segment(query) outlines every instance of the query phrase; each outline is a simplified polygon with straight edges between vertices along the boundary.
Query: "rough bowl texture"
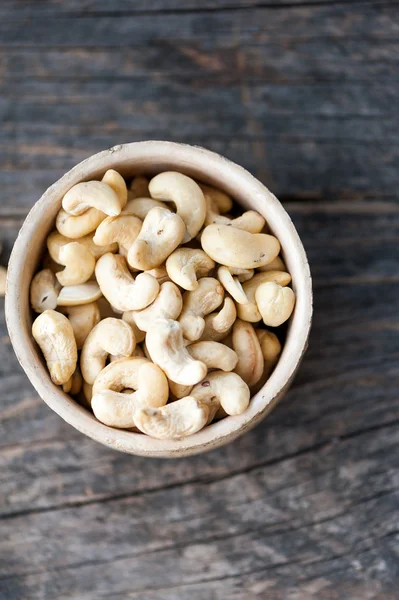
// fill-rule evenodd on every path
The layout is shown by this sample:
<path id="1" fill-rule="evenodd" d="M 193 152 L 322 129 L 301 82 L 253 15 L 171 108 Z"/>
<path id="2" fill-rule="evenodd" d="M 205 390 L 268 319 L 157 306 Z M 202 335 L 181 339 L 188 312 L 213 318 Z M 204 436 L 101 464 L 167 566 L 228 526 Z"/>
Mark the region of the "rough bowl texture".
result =
<path id="1" fill-rule="evenodd" d="M 148 141 L 117 146 L 97 154 L 80 163 L 49 188 L 29 213 L 16 241 L 9 264 L 6 303 L 6 318 L 10 336 L 17 358 L 40 396 L 62 418 L 81 432 L 99 442 L 118 450 L 134 454 L 159 457 L 179 457 L 211 450 L 234 439 L 257 424 L 277 403 L 287 391 L 306 349 L 312 318 L 312 293 L 310 272 L 305 252 L 291 219 L 273 194 L 246 170 L 218 155 L 202 148 L 161 141 Z M 295 309 L 288 326 L 286 342 L 280 359 L 273 373 L 265 385 L 252 399 L 248 410 L 240 416 L 226 418 L 187 438 L 170 441 L 152 439 L 143 435 L 110 428 L 100 423 L 87 411 L 52 383 L 40 353 L 31 335 L 32 315 L 29 304 L 29 285 L 38 265 L 47 235 L 52 228 L 64 194 L 77 182 L 99 178 L 111 167 L 127 177 L 140 173 L 154 174 L 164 170 L 176 170 L 222 189 L 233 196 L 244 209 L 253 209 L 264 215 L 273 234 L 280 240 L 283 257 L 293 280 L 292 284 L 297 300 Z"/>

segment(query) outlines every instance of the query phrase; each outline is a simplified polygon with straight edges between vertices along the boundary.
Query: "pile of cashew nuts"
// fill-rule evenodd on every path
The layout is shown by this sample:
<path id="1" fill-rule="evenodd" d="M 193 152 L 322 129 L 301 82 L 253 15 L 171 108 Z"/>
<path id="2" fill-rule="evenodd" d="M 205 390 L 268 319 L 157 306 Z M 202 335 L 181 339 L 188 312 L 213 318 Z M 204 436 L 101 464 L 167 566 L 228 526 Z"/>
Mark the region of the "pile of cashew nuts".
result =
<path id="1" fill-rule="evenodd" d="M 238 214 L 238 207 L 226 193 L 195 181 L 179 172 L 162 172 L 149 180 L 143 176 L 135 176 L 128 189 L 123 176 L 109 169 L 101 180 L 78 183 L 65 194 L 54 229 L 47 238 L 47 250 L 40 270 L 33 278 L 30 289 L 31 306 L 38 315 L 33 322 L 32 333 L 44 356 L 52 381 L 87 407 L 104 425 L 143 433 L 154 438 L 173 439 L 191 435 L 215 420 L 245 412 L 252 395 L 262 387 L 270 375 L 281 352 L 281 343 L 275 332 L 264 327 L 279 328 L 290 316 L 296 303 L 290 277 L 281 258 L 279 241 L 268 233 L 264 218 L 253 210 Z"/>

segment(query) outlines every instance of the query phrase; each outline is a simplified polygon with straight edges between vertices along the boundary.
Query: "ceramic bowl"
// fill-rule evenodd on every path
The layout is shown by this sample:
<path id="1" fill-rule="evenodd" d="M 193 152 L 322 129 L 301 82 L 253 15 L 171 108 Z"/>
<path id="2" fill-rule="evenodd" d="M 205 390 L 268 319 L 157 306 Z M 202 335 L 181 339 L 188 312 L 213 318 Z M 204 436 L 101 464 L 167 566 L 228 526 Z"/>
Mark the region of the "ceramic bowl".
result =
<path id="1" fill-rule="evenodd" d="M 94 155 L 77 165 L 49 188 L 28 214 L 16 241 L 9 264 L 6 300 L 6 317 L 11 341 L 18 359 L 37 392 L 50 408 L 76 429 L 93 439 L 116 450 L 134 454 L 157 457 L 180 457 L 207 451 L 232 441 L 260 422 L 285 394 L 305 352 L 311 324 L 312 308 L 312 293 L 310 271 L 303 245 L 289 216 L 275 196 L 246 170 L 223 157 L 203 148 L 162 141 L 146 141 L 117 146 Z M 29 304 L 29 286 L 43 253 L 47 235 L 52 229 L 64 195 L 72 186 L 81 181 L 101 178 L 105 171 L 112 168 L 128 178 L 136 174 L 154 174 L 167 170 L 176 170 L 226 191 L 245 209 L 254 209 L 265 217 L 271 231 L 280 240 L 283 258 L 292 277 L 292 286 L 296 294 L 296 306 L 288 324 L 285 343 L 279 362 L 263 388 L 252 397 L 249 408 L 239 416 L 230 416 L 205 428 L 192 436 L 177 440 L 158 440 L 136 433 L 110 428 L 97 421 L 93 415 L 52 383 L 40 352 L 31 335 L 32 313 Z"/>

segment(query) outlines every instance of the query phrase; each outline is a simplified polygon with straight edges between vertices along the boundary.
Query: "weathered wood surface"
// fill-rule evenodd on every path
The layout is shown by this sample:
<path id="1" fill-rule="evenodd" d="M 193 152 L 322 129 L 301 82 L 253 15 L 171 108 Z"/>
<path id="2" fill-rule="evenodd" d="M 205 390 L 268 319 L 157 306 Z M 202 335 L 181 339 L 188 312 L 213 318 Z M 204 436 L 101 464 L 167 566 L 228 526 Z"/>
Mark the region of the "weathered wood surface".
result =
<path id="1" fill-rule="evenodd" d="M 36 395 L 14 358 L 5 327 L 2 300 L 0 312 L 0 600 L 79 600 L 133 598 L 140 600 L 397 600 L 399 585 L 399 421 L 398 382 L 399 235 L 397 114 L 398 12 L 395 2 L 260 3 L 245 0 L 128 2 L 2 0 L 0 7 L 0 112 L 3 126 L 0 142 L 0 238 L 5 244 L 4 264 L 26 212 L 50 183 L 87 154 L 124 141 L 148 138 L 168 138 L 207 145 L 246 165 L 283 198 L 308 250 L 315 286 L 315 315 L 309 350 L 290 393 L 261 425 L 231 445 L 206 455 L 175 461 L 150 460 L 115 453 L 87 439 L 62 422 Z"/>

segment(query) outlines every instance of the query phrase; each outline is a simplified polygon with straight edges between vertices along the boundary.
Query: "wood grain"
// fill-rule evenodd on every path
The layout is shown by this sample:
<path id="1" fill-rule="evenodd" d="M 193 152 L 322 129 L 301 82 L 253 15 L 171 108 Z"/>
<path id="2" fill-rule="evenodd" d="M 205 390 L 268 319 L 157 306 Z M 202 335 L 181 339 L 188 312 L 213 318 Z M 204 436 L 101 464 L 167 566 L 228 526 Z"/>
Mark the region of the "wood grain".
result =
<path id="1" fill-rule="evenodd" d="M 0 264 L 5 264 L 24 216 L 42 192 L 72 166 L 94 152 L 124 141 L 163 138 L 205 145 L 246 166 L 282 198 L 305 244 L 314 278 L 315 315 L 309 350 L 289 394 L 260 426 L 232 444 L 208 454 L 177 461 L 152 460 L 115 453 L 87 439 L 64 423 L 36 396 L 18 364 L 9 342 L 0 298 L 0 600 L 90 600 L 94 598 L 152 600 L 396 600 L 399 583 L 399 497 L 398 310 L 399 286 L 398 127 L 398 14 L 396 2 L 211 0 L 98 1 L 88 0 L 3 0 L 0 7 L 0 184 L 0 239 L 5 242 Z"/>

